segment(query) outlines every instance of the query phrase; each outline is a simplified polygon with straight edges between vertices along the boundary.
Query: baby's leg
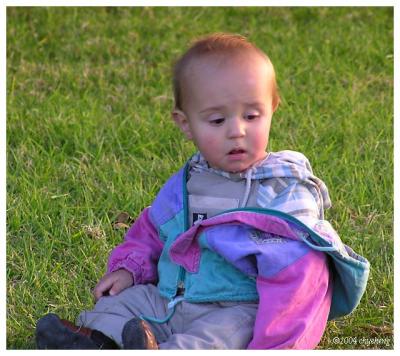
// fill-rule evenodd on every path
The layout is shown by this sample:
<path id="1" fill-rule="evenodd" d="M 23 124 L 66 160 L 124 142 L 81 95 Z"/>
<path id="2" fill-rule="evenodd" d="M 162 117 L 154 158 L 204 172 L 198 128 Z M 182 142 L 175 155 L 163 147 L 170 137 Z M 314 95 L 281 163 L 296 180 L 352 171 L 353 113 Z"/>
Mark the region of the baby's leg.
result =
<path id="1" fill-rule="evenodd" d="M 173 334 L 169 339 L 164 342 L 159 344 L 159 349 L 246 349 L 252 338 L 254 325 L 258 304 L 256 303 L 233 303 L 229 302 L 213 303 L 202 303 L 194 304 L 183 302 L 177 305 L 176 311 L 170 322 Z"/>
<path id="2" fill-rule="evenodd" d="M 123 328 L 126 323 L 134 317 L 138 317 L 142 315 L 163 319 L 168 312 L 166 299 L 162 298 L 154 285 L 148 284 L 146 285 L 139 285 L 128 288 L 115 296 L 109 296 L 100 298 L 93 310 L 83 312 L 78 316 L 77 323 L 79 325 L 100 331 L 112 339 L 122 348 L 122 341 L 121 337 Z M 154 334 L 157 340 L 164 340 L 172 334 L 168 329 L 167 325 L 162 325 L 151 325 Z"/>

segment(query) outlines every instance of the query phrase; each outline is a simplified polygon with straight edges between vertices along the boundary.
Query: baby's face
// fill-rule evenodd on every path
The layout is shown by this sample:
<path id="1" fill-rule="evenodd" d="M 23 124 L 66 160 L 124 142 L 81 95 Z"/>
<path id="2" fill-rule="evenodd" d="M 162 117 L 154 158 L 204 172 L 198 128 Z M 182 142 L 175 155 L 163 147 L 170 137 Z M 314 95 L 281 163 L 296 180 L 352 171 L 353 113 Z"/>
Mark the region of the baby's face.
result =
<path id="1" fill-rule="evenodd" d="M 185 91 L 183 111 L 174 111 L 174 118 L 188 138 L 192 140 L 208 162 L 211 167 L 229 172 L 240 172 L 247 169 L 256 162 L 265 158 L 269 135 L 270 125 L 273 112 L 272 99 L 271 68 L 262 57 L 254 56 L 235 58 L 224 63 L 211 58 L 201 59 L 192 64 L 183 89 Z"/>

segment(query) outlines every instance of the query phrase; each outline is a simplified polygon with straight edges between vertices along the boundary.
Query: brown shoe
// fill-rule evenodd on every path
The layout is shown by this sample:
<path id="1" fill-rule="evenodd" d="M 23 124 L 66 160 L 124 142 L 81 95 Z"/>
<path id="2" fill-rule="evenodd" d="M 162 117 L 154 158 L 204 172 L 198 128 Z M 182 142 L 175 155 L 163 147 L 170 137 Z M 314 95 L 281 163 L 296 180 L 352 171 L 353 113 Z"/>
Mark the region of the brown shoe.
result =
<path id="1" fill-rule="evenodd" d="M 139 318 L 135 317 L 126 323 L 123 329 L 122 334 L 122 341 L 124 349 L 151 349 L 155 350 L 158 349 L 157 341 L 148 323 L 143 320 Z"/>
<path id="2" fill-rule="evenodd" d="M 116 349 L 118 348 L 114 341 L 99 331 L 83 327 L 79 327 L 68 321 L 60 319 L 56 314 L 48 314 L 38 321 L 36 329 L 36 341 L 38 349 Z"/>

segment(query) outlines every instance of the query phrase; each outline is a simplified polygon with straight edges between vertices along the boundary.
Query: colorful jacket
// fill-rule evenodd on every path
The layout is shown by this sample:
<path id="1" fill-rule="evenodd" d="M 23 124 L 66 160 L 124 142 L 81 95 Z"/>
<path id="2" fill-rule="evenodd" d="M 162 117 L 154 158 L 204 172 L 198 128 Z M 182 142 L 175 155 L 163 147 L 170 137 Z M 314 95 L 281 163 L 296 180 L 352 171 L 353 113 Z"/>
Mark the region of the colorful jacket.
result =
<path id="1" fill-rule="evenodd" d="M 311 349 L 318 344 L 325 328 L 328 317 L 333 318 L 350 313 L 357 305 L 365 289 L 369 266 L 366 260 L 341 243 L 340 239 L 328 222 L 319 218 L 302 221 L 294 216 L 278 210 L 262 208 L 241 208 L 226 212 L 205 220 L 189 228 L 187 214 L 186 180 L 189 168 L 189 163 L 164 184 L 151 207 L 145 209 L 126 235 L 124 243 L 115 248 L 110 256 L 108 270 L 112 272 L 122 267 L 132 272 L 135 283 L 158 283 L 160 294 L 173 301 L 181 284 L 185 284 L 185 294 L 178 298 L 193 302 L 228 300 L 242 301 L 260 299 L 253 336 L 248 348 L 259 349 Z M 286 166 L 295 162 L 283 162 Z M 207 278 L 211 273 L 214 278 Z"/>

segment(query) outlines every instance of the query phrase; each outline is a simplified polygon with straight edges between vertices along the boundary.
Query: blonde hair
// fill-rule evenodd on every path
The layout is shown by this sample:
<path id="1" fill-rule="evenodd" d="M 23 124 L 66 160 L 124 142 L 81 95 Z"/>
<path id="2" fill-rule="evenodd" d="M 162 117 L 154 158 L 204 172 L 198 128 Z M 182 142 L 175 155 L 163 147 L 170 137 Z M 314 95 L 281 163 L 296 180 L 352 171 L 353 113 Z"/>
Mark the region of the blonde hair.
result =
<path id="1" fill-rule="evenodd" d="M 272 93 L 273 95 L 272 102 L 274 110 L 278 107 L 280 100 L 273 66 L 268 56 L 261 50 L 242 36 L 237 34 L 221 33 L 215 33 L 195 40 L 188 50 L 175 62 L 173 69 L 173 87 L 175 103 L 175 109 L 182 109 L 182 89 L 185 71 L 193 59 L 213 55 L 219 55 L 224 56 L 236 54 L 241 54 L 245 51 L 254 52 L 262 56 L 271 67 L 272 71 Z"/>

